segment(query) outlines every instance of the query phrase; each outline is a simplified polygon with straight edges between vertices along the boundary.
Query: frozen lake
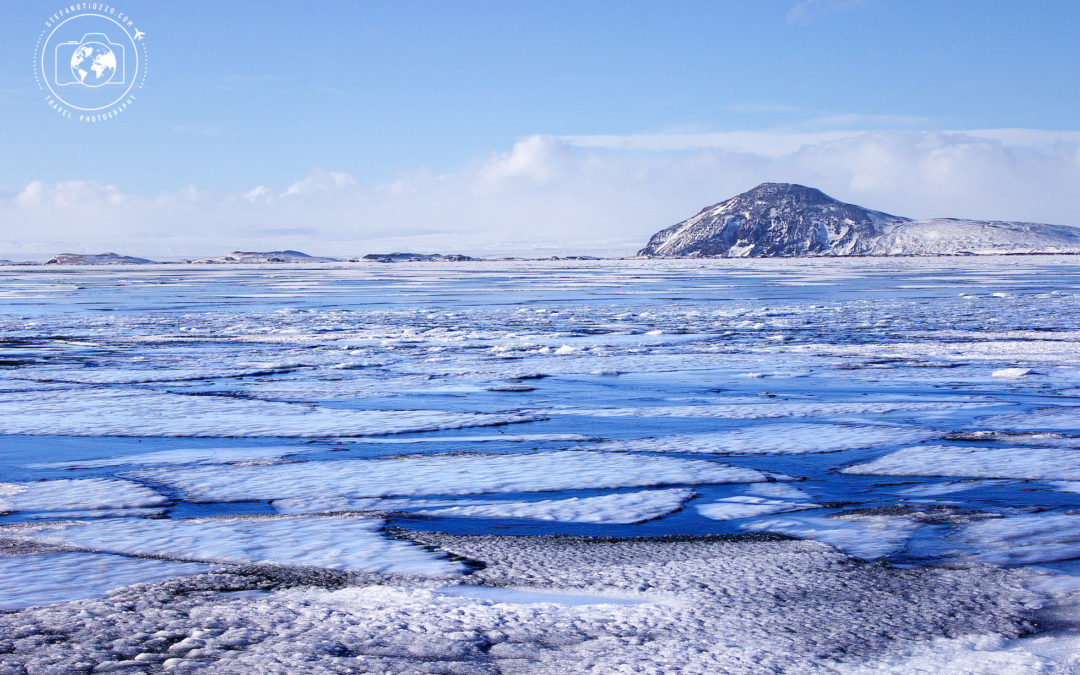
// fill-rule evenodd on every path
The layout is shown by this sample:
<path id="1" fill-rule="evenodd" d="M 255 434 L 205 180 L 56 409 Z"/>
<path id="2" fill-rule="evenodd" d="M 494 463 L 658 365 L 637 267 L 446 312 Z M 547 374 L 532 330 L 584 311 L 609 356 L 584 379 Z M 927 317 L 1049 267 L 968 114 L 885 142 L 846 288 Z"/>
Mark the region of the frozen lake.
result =
<path id="1" fill-rule="evenodd" d="M 169 584 L 250 564 L 398 582 L 320 591 L 319 603 L 390 603 L 406 614 L 414 607 L 517 608 L 481 623 L 585 611 L 595 621 L 645 612 L 680 620 L 683 577 L 654 602 L 608 578 L 495 576 L 521 534 L 660 538 L 640 548 L 642 558 L 665 555 L 664 545 L 771 547 L 817 560 L 879 561 L 898 574 L 955 574 L 976 589 L 986 574 L 1043 599 L 1002 592 L 993 600 L 1030 608 L 1065 599 L 1080 586 L 1080 320 L 1080 260 L 1067 255 L 994 258 L 480 262 L 262 266 L 0 267 L 0 608 L 7 621 L 90 602 L 131 583 Z M 1033 649 L 1032 629 L 975 624 L 957 635 L 929 625 L 909 635 L 898 669 L 977 651 L 1003 668 L 1067 663 L 1057 642 Z M 214 590 L 229 604 L 272 603 L 278 594 L 317 593 L 301 589 Z M 444 646 L 423 657 L 481 673 L 480 659 Z M 202 645 L 167 653 L 194 666 L 229 658 Z M 444 593 L 447 579 L 518 590 Z M 505 657 L 520 665 L 557 663 L 532 653 Z M 990 646 L 963 643 L 966 635 L 998 636 Z M 71 583 L 70 569 L 85 567 L 87 583 Z M 350 648 L 351 658 L 379 658 L 376 651 Z M 526 547 L 564 540 L 540 535 Z"/>

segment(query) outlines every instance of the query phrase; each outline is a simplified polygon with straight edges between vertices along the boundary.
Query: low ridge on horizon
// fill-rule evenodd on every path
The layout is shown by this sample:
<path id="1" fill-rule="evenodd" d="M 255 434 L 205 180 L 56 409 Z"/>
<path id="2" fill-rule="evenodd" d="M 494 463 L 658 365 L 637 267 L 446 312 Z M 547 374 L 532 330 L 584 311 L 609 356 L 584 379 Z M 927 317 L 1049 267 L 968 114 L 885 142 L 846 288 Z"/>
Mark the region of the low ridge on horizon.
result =
<path id="1" fill-rule="evenodd" d="M 988 255 L 999 254 L 1080 254 L 1080 228 L 1038 223 L 941 218 L 916 220 L 842 202 L 813 187 L 790 183 L 766 182 L 731 198 L 703 209 L 695 215 L 655 234 L 637 255 L 655 257 L 739 257 Z"/>

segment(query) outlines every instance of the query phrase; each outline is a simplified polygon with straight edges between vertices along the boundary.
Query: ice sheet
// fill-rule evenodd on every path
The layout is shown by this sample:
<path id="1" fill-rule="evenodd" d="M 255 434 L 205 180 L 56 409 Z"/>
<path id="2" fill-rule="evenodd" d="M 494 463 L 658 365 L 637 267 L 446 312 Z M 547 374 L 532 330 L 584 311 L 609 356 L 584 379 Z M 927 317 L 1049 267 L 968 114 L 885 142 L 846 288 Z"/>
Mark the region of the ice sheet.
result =
<path id="1" fill-rule="evenodd" d="M 733 454 L 791 454 L 820 453 L 916 442 L 939 436 L 937 431 L 920 429 L 834 424 L 764 424 L 755 426 L 719 432 L 609 442 L 596 447 L 601 449 L 619 451 Z"/>
<path id="2" fill-rule="evenodd" d="M 127 509 L 138 509 L 158 506 L 168 503 L 169 499 L 149 488 L 130 481 L 98 478 L 49 480 L 23 483 L 0 483 L 0 512 L 61 512 Z"/>
<path id="3" fill-rule="evenodd" d="M 696 505 L 696 509 L 702 516 L 716 520 L 728 520 L 769 515 L 816 508 L 816 504 L 801 502 L 772 500 L 749 495 L 742 495 L 719 499 L 711 503 L 700 503 Z"/>
<path id="4" fill-rule="evenodd" d="M 771 419 L 789 417 L 808 417 L 871 414 L 883 414 L 901 411 L 906 412 L 934 412 L 978 408 L 991 404 L 976 402 L 923 401 L 814 403 L 778 401 L 773 403 L 715 404 L 691 405 L 663 405 L 651 407 L 573 408 L 555 409 L 544 411 L 549 414 L 601 417 L 680 417 L 734 419 Z"/>
<path id="5" fill-rule="evenodd" d="M 901 450 L 869 462 L 845 468 L 842 473 L 861 475 L 932 476 L 950 476 L 980 478 L 1050 479 L 1080 480 L 1080 453 L 1073 450 L 1028 447 L 1022 448 L 1002 448 L 943 446 L 923 446 Z"/>
<path id="6" fill-rule="evenodd" d="M 168 450 L 154 452 L 129 454 L 99 459 L 81 459 L 27 464 L 26 468 L 59 468 L 76 469 L 99 468 L 129 465 L 143 465 L 147 466 L 172 465 L 228 464 L 238 462 L 278 459 L 289 455 L 310 452 L 314 449 L 310 446 L 276 446 L 272 447 L 237 448 L 200 448 Z"/>
<path id="7" fill-rule="evenodd" d="M 364 497 L 546 491 L 550 490 L 764 482 L 769 478 L 757 470 L 729 466 L 718 462 L 579 451 L 505 455 L 450 455 L 364 460 L 339 460 L 267 466 L 235 466 L 226 471 L 213 467 L 139 470 L 130 475 L 182 490 L 191 500 L 202 501 L 278 500 L 287 498 Z"/>
<path id="8" fill-rule="evenodd" d="M 0 394 L 0 434 L 95 436 L 274 437 L 358 436 L 507 424 L 533 420 L 535 416 L 508 414 L 461 413 L 430 410 L 348 410 L 280 402 L 252 400 L 223 396 L 202 396 L 144 391 L 121 393 L 88 390 L 76 396 L 42 398 L 36 394 L 22 393 Z"/>
<path id="9" fill-rule="evenodd" d="M 694 494 L 691 489 L 666 489 L 588 497 L 534 501 L 494 501 L 462 500 L 460 504 L 438 508 L 420 508 L 416 512 L 427 515 L 453 517 L 511 518 L 602 524 L 625 524 L 641 522 L 660 517 L 677 510 Z"/>
<path id="10" fill-rule="evenodd" d="M 2 533 L 10 537 L 73 545 L 93 551 L 142 556 L 158 556 L 180 560 L 215 563 L 271 563 L 343 570 L 406 574 L 451 575 L 463 572 L 463 567 L 441 555 L 404 541 L 393 539 L 383 533 L 384 522 L 379 519 L 355 517 L 287 517 L 219 518 L 181 520 L 145 520 L 115 519 L 9 529 Z"/>
<path id="11" fill-rule="evenodd" d="M 1063 407 L 1047 408 L 1027 413 L 1014 414 L 995 416 L 984 421 L 987 428 L 1008 430 L 1021 429 L 1025 430 L 1062 431 L 1076 433 L 1080 433 L 1080 407 Z"/>

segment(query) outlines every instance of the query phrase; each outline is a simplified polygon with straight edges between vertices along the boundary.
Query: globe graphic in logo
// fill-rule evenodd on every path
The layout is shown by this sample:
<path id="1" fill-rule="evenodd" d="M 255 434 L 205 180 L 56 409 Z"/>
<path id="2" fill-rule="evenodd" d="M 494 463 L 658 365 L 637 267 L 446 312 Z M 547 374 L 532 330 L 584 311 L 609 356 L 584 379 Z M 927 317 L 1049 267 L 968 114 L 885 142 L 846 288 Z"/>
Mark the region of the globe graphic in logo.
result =
<path id="1" fill-rule="evenodd" d="M 109 82 L 116 72 L 117 60 L 113 51 L 106 44 L 91 41 L 80 44 L 72 55 L 70 64 L 72 73 L 78 82 L 89 87 L 101 86 Z"/>

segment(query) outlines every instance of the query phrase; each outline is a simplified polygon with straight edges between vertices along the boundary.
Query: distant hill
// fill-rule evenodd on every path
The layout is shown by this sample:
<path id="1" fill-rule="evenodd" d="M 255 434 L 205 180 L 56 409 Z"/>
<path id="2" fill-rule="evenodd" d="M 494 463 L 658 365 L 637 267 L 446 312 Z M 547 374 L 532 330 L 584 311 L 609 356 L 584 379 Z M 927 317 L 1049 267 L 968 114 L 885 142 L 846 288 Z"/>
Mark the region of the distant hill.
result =
<path id="1" fill-rule="evenodd" d="M 998 254 L 1080 253 L 1080 228 L 1032 223 L 952 219 L 915 220 L 841 202 L 814 188 L 788 183 L 764 183 L 746 192 L 704 209 L 694 216 L 655 234 L 638 254 L 642 256 L 701 256 L 734 257 L 960 255 Z"/>
<path id="2" fill-rule="evenodd" d="M 119 255 L 111 252 L 100 254 L 83 254 L 63 253 L 55 255 L 43 264 L 49 265 L 99 265 L 122 264 L 150 264 L 156 262 L 148 259 Z"/>
<path id="3" fill-rule="evenodd" d="M 311 256 L 296 250 L 284 250 L 280 251 L 256 252 L 235 251 L 227 255 L 189 260 L 184 262 L 199 264 L 256 264 L 279 263 L 305 263 L 338 262 L 337 258 Z"/>
<path id="4" fill-rule="evenodd" d="M 433 261 L 462 262 L 477 260 L 469 256 L 454 254 L 431 254 L 399 253 L 375 254 L 369 254 L 364 256 L 359 260 L 389 263 L 394 262 Z"/>

